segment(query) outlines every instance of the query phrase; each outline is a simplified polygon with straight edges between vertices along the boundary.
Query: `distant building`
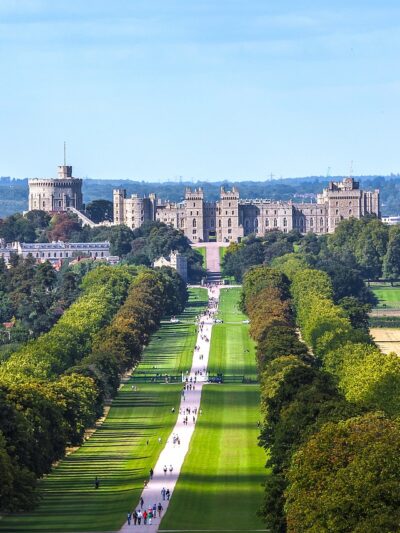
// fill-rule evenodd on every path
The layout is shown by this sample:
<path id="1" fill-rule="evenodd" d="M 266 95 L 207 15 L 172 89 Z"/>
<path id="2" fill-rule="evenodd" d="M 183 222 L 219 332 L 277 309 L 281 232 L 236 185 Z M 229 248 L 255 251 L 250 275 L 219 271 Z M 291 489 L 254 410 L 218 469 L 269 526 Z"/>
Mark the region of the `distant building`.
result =
<path id="1" fill-rule="evenodd" d="M 37 178 L 28 180 L 29 190 L 29 211 L 34 210 L 41 210 L 52 213 L 55 212 L 64 212 L 71 208 L 81 211 L 83 208 L 82 191 L 82 180 L 72 176 L 72 166 L 63 165 L 58 167 L 58 178 Z"/>
<path id="2" fill-rule="evenodd" d="M 176 270 L 181 277 L 185 280 L 186 282 L 188 278 L 187 259 L 185 256 L 176 251 L 171 251 L 170 256 L 166 258 L 162 256 L 153 263 L 153 267 L 164 267 L 162 266 L 170 267 Z"/>
<path id="3" fill-rule="evenodd" d="M 107 241 L 103 242 L 85 243 L 74 243 L 58 241 L 50 243 L 25 243 L 15 242 L 5 247 L 0 248 L 0 256 L 8 263 L 12 254 L 17 254 L 24 258 L 31 256 L 38 262 L 50 261 L 52 263 L 71 259 L 75 259 L 79 257 L 87 257 L 99 260 L 110 260 L 111 263 L 115 263 L 116 257 L 110 255 L 110 243 Z"/>
<path id="4" fill-rule="evenodd" d="M 124 224 L 133 229 L 138 228 L 145 222 L 158 220 L 182 231 L 191 242 L 205 242 L 213 240 L 220 242 L 240 241 L 242 237 L 254 233 L 259 236 L 276 229 L 286 232 L 297 230 L 303 233 L 312 232 L 318 234 L 333 233 L 340 221 L 353 217 L 358 219 L 367 214 L 380 216 L 379 203 L 379 191 L 364 191 L 359 188 L 359 183 L 352 178 L 347 178 L 340 182 L 330 182 L 327 188 L 317 195 L 317 203 L 299 203 L 278 201 L 265 199 L 241 199 L 238 191 L 234 186 L 230 192 L 221 187 L 219 202 L 205 202 L 203 189 L 186 189 L 184 202 L 172 203 L 158 200 L 155 194 L 141 198 L 136 195 L 127 198 L 125 189 L 114 189 L 114 224 Z"/>
<path id="5" fill-rule="evenodd" d="M 400 224 L 400 215 L 396 216 L 394 216 L 382 217 L 382 222 L 388 225 L 396 225 Z"/>

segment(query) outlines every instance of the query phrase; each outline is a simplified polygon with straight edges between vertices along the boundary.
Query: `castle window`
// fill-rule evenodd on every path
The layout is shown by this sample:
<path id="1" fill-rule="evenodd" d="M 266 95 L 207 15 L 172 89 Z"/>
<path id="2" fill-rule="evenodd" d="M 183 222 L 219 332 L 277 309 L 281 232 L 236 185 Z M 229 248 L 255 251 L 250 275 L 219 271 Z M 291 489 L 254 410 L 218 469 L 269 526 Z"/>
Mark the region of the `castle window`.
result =
<path id="1" fill-rule="evenodd" d="M 219 219 L 218 224 L 219 227 L 221 227 L 221 219 Z"/>
<path id="2" fill-rule="evenodd" d="M 274 220 L 274 227 L 277 227 L 278 226 L 276 217 Z"/>
<path id="3" fill-rule="evenodd" d="M 285 217 L 283 220 L 283 226 L 286 227 L 287 225 L 287 220 Z"/>
<path id="4" fill-rule="evenodd" d="M 336 200 L 336 206 L 340 205 L 339 204 L 338 200 L 337 202 Z"/>
<path id="5" fill-rule="evenodd" d="M 196 205 L 194 201 L 193 206 L 194 208 Z"/>
<path id="6" fill-rule="evenodd" d="M 228 234 L 231 234 L 232 233 L 232 229 L 228 229 Z"/>
<path id="7" fill-rule="evenodd" d="M 195 229 L 192 230 L 193 235 L 196 235 L 197 234 L 197 230 Z"/>
<path id="8" fill-rule="evenodd" d="M 313 226 L 313 220 L 311 217 L 310 222 L 310 226 Z"/>
<path id="9" fill-rule="evenodd" d="M 233 216 L 235 214 L 233 210 L 232 213 Z"/>
<path id="10" fill-rule="evenodd" d="M 269 225 L 269 221 L 267 218 L 265 222 L 266 227 L 270 226 Z"/>
<path id="11" fill-rule="evenodd" d="M 43 201 L 43 208 L 45 208 L 45 201 Z"/>
<path id="12" fill-rule="evenodd" d="M 231 207 L 231 202 L 230 203 L 229 201 L 228 206 Z"/>
<path id="13" fill-rule="evenodd" d="M 228 227 L 231 227 L 232 224 L 231 219 L 230 217 L 228 220 Z"/>
<path id="14" fill-rule="evenodd" d="M 336 215 L 340 214 L 339 213 L 339 211 L 337 208 L 336 210 Z"/>
<path id="15" fill-rule="evenodd" d="M 195 228 L 197 224 L 197 223 L 196 219 L 193 219 L 192 224 L 193 228 Z"/>
<path id="16" fill-rule="evenodd" d="M 59 207 L 61 207 L 61 201 L 58 202 Z"/>
<path id="17" fill-rule="evenodd" d="M 349 215 L 353 214 L 352 213 L 352 209 L 349 209 Z"/>
<path id="18" fill-rule="evenodd" d="M 321 216 L 320 221 L 320 225 L 322 228 L 323 224 L 323 219 Z"/>

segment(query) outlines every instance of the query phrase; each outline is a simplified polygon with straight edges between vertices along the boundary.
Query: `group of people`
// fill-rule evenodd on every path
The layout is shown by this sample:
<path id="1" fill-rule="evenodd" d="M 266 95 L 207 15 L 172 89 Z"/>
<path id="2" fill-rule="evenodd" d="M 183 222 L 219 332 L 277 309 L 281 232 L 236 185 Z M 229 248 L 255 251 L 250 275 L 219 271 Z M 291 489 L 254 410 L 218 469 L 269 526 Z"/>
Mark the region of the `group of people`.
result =
<path id="1" fill-rule="evenodd" d="M 133 513 L 128 512 L 127 519 L 128 525 L 131 525 L 132 520 L 134 525 L 141 525 L 143 519 L 143 524 L 147 525 L 151 525 L 154 518 L 157 518 L 157 512 L 160 519 L 162 517 L 163 507 L 160 501 L 157 506 L 156 503 L 146 509 L 142 510 L 144 502 L 142 497 L 141 500 L 141 508 L 133 511 Z"/>

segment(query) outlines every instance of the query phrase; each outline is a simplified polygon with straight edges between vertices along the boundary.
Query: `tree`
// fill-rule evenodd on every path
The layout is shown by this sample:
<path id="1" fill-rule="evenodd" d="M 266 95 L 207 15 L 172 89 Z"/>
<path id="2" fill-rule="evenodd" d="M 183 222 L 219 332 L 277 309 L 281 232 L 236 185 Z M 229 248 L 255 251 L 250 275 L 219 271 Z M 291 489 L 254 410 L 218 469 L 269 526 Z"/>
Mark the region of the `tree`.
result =
<path id="1" fill-rule="evenodd" d="M 286 506 L 288 533 L 309 532 L 334 532 L 375 533 L 397 531 L 400 520 L 400 433 L 398 422 L 386 419 L 381 415 L 370 413 L 365 415 L 336 423 L 328 423 L 295 453 L 288 474 L 289 485 L 286 494 Z"/>
<path id="2" fill-rule="evenodd" d="M 383 261 L 383 273 L 385 278 L 390 279 L 400 279 L 400 228 L 393 226 L 389 232 L 389 240 L 386 254 Z"/>
<path id="3" fill-rule="evenodd" d="M 98 223 L 104 221 L 113 221 L 113 202 L 108 200 L 100 199 L 90 202 L 86 207 L 86 214 L 93 222 Z"/>

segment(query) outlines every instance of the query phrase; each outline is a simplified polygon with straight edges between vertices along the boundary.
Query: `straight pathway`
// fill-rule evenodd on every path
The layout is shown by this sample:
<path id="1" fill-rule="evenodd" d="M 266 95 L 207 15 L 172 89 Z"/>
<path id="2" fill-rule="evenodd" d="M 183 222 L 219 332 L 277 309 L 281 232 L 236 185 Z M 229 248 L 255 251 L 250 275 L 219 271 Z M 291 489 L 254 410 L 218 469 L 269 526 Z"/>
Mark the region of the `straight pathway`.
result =
<path id="1" fill-rule="evenodd" d="M 213 323 L 213 316 L 217 311 L 219 295 L 219 286 L 208 288 L 209 308 L 209 313 L 201 316 L 199 323 L 199 329 L 196 346 L 193 354 L 192 367 L 187 374 L 188 384 L 191 378 L 195 390 L 187 390 L 182 394 L 177 422 L 164 447 L 154 468 L 153 478 L 149 481 L 141 496 L 144 500 L 143 511 L 161 503 L 163 510 L 162 515 L 164 515 L 169 505 L 167 498 L 163 501 L 162 491 L 168 489 L 172 495 L 188 450 L 195 427 L 195 421 L 200 414 L 200 404 L 203 384 L 208 380 L 206 376 L 210 349 L 211 332 Z M 158 516 L 152 519 L 152 524 L 143 525 L 143 518 L 141 525 L 134 527 L 132 521 L 130 527 L 126 521 L 119 533 L 127 533 L 132 531 L 154 533 L 158 531 L 161 520 Z M 179 436 L 180 444 L 174 443 L 175 435 Z M 187 415 L 188 423 L 184 425 L 184 419 Z M 190 414 L 185 411 L 190 407 Z M 163 471 L 167 466 L 167 474 Z M 140 509 L 140 504 L 138 504 L 136 510 Z M 194 409 L 196 414 L 192 415 Z M 169 471 L 172 465 L 172 472 Z"/>

